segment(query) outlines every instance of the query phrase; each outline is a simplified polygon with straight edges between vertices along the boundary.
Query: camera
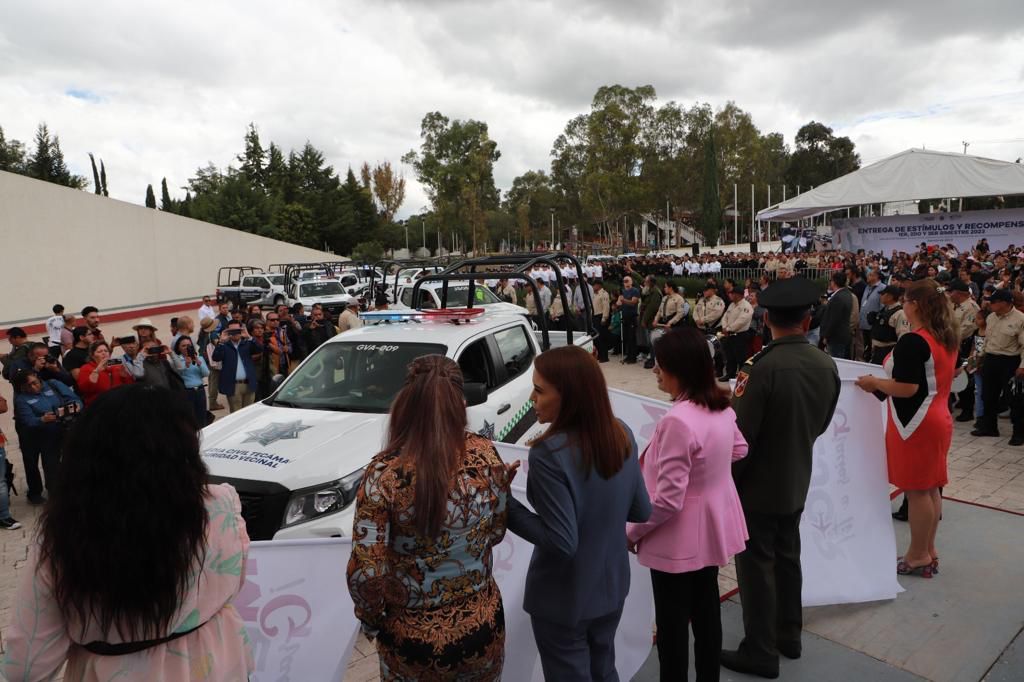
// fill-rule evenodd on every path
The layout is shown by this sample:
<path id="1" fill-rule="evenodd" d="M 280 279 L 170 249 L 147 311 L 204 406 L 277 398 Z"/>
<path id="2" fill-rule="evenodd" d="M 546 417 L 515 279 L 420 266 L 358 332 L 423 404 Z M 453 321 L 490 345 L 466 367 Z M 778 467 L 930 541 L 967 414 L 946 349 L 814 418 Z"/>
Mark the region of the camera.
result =
<path id="1" fill-rule="evenodd" d="M 62 426 L 67 426 L 79 415 L 79 407 L 78 403 L 71 402 L 63 404 L 52 412 L 57 419 L 58 424 Z"/>
<path id="2" fill-rule="evenodd" d="M 120 337 L 116 338 L 117 343 L 121 345 L 132 343 L 136 341 L 136 336 L 127 336 L 125 337 Z"/>
<path id="3" fill-rule="evenodd" d="M 190 345 L 186 347 L 186 354 L 191 358 L 195 359 L 196 357 L 196 350 L 194 346 Z"/>
<path id="4" fill-rule="evenodd" d="M 162 345 L 154 346 L 149 347 L 146 351 L 148 355 L 158 355 L 164 353 L 166 350 L 166 346 Z"/>
<path id="5" fill-rule="evenodd" d="M 122 358 L 110 358 L 107 362 L 107 366 L 113 366 L 122 365 L 123 363 Z"/>

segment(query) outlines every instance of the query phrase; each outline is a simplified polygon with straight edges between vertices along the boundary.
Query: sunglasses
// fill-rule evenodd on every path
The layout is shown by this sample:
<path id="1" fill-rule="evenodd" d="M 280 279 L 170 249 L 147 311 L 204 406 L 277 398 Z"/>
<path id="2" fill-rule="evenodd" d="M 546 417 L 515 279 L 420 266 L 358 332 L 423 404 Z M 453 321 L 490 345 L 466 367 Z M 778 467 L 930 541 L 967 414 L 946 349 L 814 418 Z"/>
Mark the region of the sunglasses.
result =
<path id="1" fill-rule="evenodd" d="M 279 321 L 279 318 L 275 317 L 269 317 L 265 320 L 268 322 Z"/>

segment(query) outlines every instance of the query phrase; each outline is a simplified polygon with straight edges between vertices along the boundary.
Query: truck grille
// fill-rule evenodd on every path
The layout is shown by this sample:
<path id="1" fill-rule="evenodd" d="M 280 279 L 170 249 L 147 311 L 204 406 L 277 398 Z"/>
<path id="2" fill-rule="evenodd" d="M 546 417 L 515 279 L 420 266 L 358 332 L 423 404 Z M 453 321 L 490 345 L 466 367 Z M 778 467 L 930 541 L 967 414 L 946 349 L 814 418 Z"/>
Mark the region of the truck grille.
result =
<path id="1" fill-rule="evenodd" d="M 245 521 L 248 534 L 251 540 L 271 540 L 281 525 L 290 495 L 290 490 L 278 484 L 266 482 L 215 476 L 209 477 L 211 483 L 228 483 L 234 487 L 240 498 L 242 509 L 242 515 Z"/>

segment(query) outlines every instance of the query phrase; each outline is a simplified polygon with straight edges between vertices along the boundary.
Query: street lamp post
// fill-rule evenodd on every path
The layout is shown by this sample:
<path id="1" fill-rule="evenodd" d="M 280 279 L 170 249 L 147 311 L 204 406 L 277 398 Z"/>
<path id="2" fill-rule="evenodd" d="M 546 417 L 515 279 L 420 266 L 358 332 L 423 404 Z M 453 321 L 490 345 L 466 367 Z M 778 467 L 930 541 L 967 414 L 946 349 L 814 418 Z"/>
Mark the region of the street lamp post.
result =
<path id="1" fill-rule="evenodd" d="M 554 250 L 555 246 L 554 247 L 555 234 L 554 229 L 555 211 L 554 207 L 550 209 L 551 227 L 551 237 L 550 250 Z"/>

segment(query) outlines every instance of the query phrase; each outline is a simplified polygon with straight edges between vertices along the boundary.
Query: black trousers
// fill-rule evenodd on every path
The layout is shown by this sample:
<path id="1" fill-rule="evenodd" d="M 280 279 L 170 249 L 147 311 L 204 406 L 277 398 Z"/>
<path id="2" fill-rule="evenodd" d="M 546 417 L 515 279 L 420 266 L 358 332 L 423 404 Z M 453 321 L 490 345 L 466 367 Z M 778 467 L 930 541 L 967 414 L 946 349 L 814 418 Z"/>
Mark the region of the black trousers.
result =
<path id="1" fill-rule="evenodd" d="M 44 481 L 40 474 L 39 465 L 41 459 L 46 490 L 50 493 L 56 480 L 60 457 L 61 432 L 56 427 L 28 427 L 16 425 L 16 430 L 18 435 L 27 486 L 27 496 L 33 499 L 43 494 Z"/>
<path id="2" fill-rule="evenodd" d="M 894 344 L 880 345 L 877 342 L 872 345 L 870 361 L 872 364 L 883 365 L 885 357 L 889 354 L 894 346 Z"/>
<path id="3" fill-rule="evenodd" d="M 746 359 L 748 355 L 750 343 L 750 331 L 740 333 L 727 336 L 722 338 L 722 345 L 725 356 L 726 364 L 726 376 L 731 379 L 735 377 L 740 366 Z"/>
<path id="4" fill-rule="evenodd" d="M 603 361 L 608 360 L 608 353 L 610 344 L 608 323 L 598 319 L 596 323 L 598 334 L 595 340 L 595 344 L 598 354 L 598 360 Z"/>
<path id="5" fill-rule="evenodd" d="M 862 341 L 864 349 L 864 354 L 863 358 L 854 358 L 857 360 L 862 360 L 866 362 L 871 362 L 873 356 L 872 349 L 872 339 L 870 330 L 860 330 L 862 337 Z"/>
<path id="6" fill-rule="evenodd" d="M 696 682 L 718 682 L 720 672 L 719 654 L 722 646 L 722 632 L 718 583 L 718 567 L 710 566 L 693 572 L 667 573 L 651 569 L 657 631 L 657 647 L 661 682 L 677 682 L 688 679 L 689 627 L 693 628 Z"/>
<path id="7" fill-rule="evenodd" d="M 1013 376 L 1020 363 L 1020 356 L 1011 356 L 997 355 L 988 353 L 984 357 L 981 370 L 982 374 L 982 395 L 984 414 L 980 419 L 982 428 L 987 431 L 998 433 L 998 414 L 1000 410 L 1000 397 L 1008 383 Z M 1024 406 L 1020 400 L 1010 400 L 1010 409 L 1014 435 L 1024 435 Z"/>
<path id="8" fill-rule="evenodd" d="M 635 361 L 638 353 L 637 344 L 637 317 L 626 318 L 622 316 L 621 325 L 621 329 L 623 352 L 626 360 Z"/>
<path id="9" fill-rule="evenodd" d="M 571 627 L 531 617 L 531 623 L 540 656 L 545 680 L 564 682 L 619 682 L 615 666 L 614 639 L 622 612 L 622 608 L 601 617 L 580 622 Z"/>
<path id="10" fill-rule="evenodd" d="M 737 577 L 742 605 L 745 636 L 739 647 L 740 655 L 759 664 L 773 665 L 778 663 L 778 642 L 799 647 L 802 628 L 802 575 L 800 561 L 800 541 L 799 526 L 802 510 L 788 514 L 768 514 L 745 512 L 749 536 L 745 550 L 736 556 Z"/>

